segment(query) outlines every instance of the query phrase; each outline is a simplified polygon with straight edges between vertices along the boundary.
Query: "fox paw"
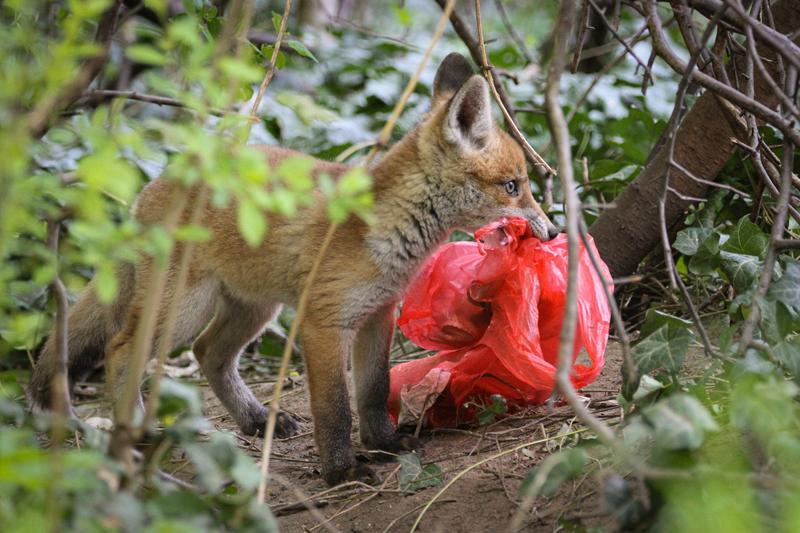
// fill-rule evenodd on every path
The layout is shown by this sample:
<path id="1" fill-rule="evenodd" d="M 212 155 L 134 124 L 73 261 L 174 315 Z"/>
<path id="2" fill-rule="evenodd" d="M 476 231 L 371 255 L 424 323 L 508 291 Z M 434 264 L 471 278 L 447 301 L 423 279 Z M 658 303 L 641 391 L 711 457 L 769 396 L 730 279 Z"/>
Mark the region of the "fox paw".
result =
<path id="1" fill-rule="evenodd" d="M 347 468 L 328 471 L 322 475 L 329 486 L 334 486 L 351 481 L 361 481 L 371 485 L 377 484 L 380 480 L 373 470 L 367 466 L 363 465 L 358 465 Z"/>
<path id="2" fill-rule="evenodd" d="M 250 415 L 240 426 L 241 431 L 246 435 L 263 437 L 268 417 L 268 410 L 263 408 L 257 412 Z M 297 423 L 291 416 L 283 412 L 278 412 L 275 428 L 275 436 L 279 438 L 287 438 L 296 435 L 299 430 Z"/>

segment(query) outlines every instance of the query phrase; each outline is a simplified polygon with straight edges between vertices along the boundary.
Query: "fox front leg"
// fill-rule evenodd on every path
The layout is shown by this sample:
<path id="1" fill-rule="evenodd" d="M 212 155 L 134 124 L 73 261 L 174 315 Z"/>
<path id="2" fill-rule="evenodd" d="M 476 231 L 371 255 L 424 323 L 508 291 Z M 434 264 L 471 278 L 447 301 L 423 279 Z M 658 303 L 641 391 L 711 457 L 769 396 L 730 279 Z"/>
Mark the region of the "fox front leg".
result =
<path id="1" fill-rule="evenodd" d="M 321 462 L 322 474 L 326 482 L 332 486 L 346 481 L 363 480 L 374 482 L 377 478 L 370 468 L 357 462 L 350 438 L 352 419 L 346 382 L 345 357 L 349 350 L 352 331 L 334 327 L 321 325 L 310 315 L 303 324 L 302 344 L 307 371 L 312 415 L 314 420 L 314 435 Z"/>
<path id="2" fill-rule="evenodd" d="M 395 305 L 391 304 L 380 309 L 368 318 L 361 328 L 357 336 L 353 354 L 353 372 L 355 384 L 361 441 L 366 448 L 374 450 L 382 450 L 394 453 L 411 450 L 421 447 L 420 441 L 411 436 L 398 434 L 389 418 L 387 404 L 389 392 L 389 354 L 394 333 Z"/>

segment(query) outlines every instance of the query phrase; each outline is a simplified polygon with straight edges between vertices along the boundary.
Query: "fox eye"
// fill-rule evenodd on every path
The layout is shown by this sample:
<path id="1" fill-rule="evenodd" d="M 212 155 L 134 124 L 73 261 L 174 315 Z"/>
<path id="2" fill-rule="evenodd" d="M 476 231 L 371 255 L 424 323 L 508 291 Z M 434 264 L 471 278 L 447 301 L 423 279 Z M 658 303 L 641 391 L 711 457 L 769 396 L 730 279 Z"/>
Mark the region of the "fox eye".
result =
<path id="1" fill-rule="evenodd" d="M 515 197 L 519 195 L 519 190 L 518 185 L 516 180 L 511 180 L 504 182 L 503 186 L 508 195 Z"/>

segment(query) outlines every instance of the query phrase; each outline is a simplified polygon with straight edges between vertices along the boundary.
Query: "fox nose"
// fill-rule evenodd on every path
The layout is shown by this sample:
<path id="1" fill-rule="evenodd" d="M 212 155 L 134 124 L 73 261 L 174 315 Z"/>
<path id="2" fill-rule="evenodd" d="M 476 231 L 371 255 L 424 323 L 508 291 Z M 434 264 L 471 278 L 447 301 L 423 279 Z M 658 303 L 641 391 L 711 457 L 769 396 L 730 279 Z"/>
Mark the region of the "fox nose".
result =
<path id="1" fill-rule="evenodd" d="M 558 236 L 560 233 L 560 229 L 551 223 L 549 223 L 547 229 L 547 233 L 549 240 L 551 240 Z"/>

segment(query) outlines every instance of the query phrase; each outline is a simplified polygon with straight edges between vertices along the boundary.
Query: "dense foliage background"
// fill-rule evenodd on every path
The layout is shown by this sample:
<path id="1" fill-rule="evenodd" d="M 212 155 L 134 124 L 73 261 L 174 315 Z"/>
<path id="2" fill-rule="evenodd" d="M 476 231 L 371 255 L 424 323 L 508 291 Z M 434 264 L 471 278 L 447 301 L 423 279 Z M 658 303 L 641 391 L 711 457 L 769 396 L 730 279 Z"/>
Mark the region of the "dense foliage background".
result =
<path id="1" fill-rule="evenodd" d="M 311 182 L 302 162 L 272 169 L 248 143 L 278 144 L 326 159 L 345 158 L 356 164 L 369 150 L 423 56 L 442 9 L 434 2 L 306 1 L 295 6 L 274 65 L 275 75 L 251 121 L 250 111 L 281 32 L 283 2 L 77 0 L 73 1 L 6 1 L 0 8 L 0 287 L 0 520 L 6 530 L 91 530 L 276 529 L 269 507 L 256 500 L 259 472 L 229 433 L 209 431 L 197 389 L 183 381 L 165 379 L 160 389 L 159 429 L 146 432 L 150 447 L 133 479 L 107 453 L 109 433 L 81 420 L 26 412 L 23 389 L 56 313 L 57 280 L 63 282 L 71 302 L 92 276 L 101 301 L 112 302 L 118 287 L 116 268 L 146 255 L 164 261 L 176 242 L 190 243 L 209 238 L 203 223 L 144 229 L 128 216 L 138 190 L 163 172 L 187 185 L 203 181 L 218 206 L 235 199 L 241 233 L 252 244 L 269 237 L 265 212 L 294 213 L 307 199 Z M 521 488 L 520 501 L 554 493 L 561 482 L 587 472 L 598 472 L 609 512 L 619 527 L 691 530 L 800 529 L 800 416 L 797 381 L 800 377 L 800 268 L 797 257 L 799 181 L 791 171 L 797 148 L 780 128 L 754 119 L 743 127 L 769 150 L 756 158 L 749 140 L 731 148 L 721 173 L 703 178 L 718 181 L 668 229 L 667 255 L 660 245 L 636 261 L 636 272 L 618 272 L 616 299 L 626 326 L 615 338 L 634 341 L 618 400 L 622 412 L 611 443 L 587 435 L 533 469 Z M 570 51 L 582 57 L 575 72 L 562 75 L 560 88 L 585 224 L 590 227 L 653 160 L 654 148 L 668 141 L 676 97 L 690 109 L 704 91 L 692 82 L 684 99 L 679 89 L 682 76 L 655 55 L 639 2 L 581 2 L 574 16 Z M 482 14 L 489 60 L 509 96 L 521 132 L 552 166 L 557 162 L 543 104 L 559 2 L 498 1 L 485 3 Z M 407 133 L 428 107 L 435 66 L 450 51 L 471 52 L 449 27 L 416 85 L 391 138 Z M 369 213 L 369 179 L 361 170 L 327 190 L 332 218 Z M 274 377 L 282 349 L 280 337 L 294 316 L 289 309 L 262 342 L 242 361 L 249 376 Z M 190 485 L 158 469 L 172 449 L 184 449 L 198 474 Z M 669 44 L 685 62 L 692 58 L 673 6 L 659 7 Z M 746 31 L 729 22 L 717 53 L 731 65 L 747 46 Z M 564 223 L 564 196 L 557 176 L 554 187 L 531 169 L 535 196 L 553 195 L 550 211 L 557 222 Z M 700 372 L 683 366 L 687 352 L 703 348 L 709 359 Z M 443 482 L 441 471 L 422 479 L 418 474 L 405 484 L 412 491 Z M 455 12 L 473 26 L 474 5 L 458 1 Z M 788 201 L 779 203 L 780 177 L 788 174 L 792 185 Z M 777 239 L 772 226 L 788 202 L 790 215 Z M 796 82 L 796 62 L 788 60 L 783 50 L 783 77 Z M 701 33 L 714 13 L 690 12 Z M 750 16 L 767 24 L 769 18 L 756 1 Z M 741 342 L 745 322 L 755 311 L 750 340 Z M 794 129 L 795 112 L 784 102 L 784 116 Z M 487 424 L 504 409 L 488 405 Z M 630 40 L 630 54 L 612 34 Z M 645 224 L 632 211 L 628 225 Z"/>

